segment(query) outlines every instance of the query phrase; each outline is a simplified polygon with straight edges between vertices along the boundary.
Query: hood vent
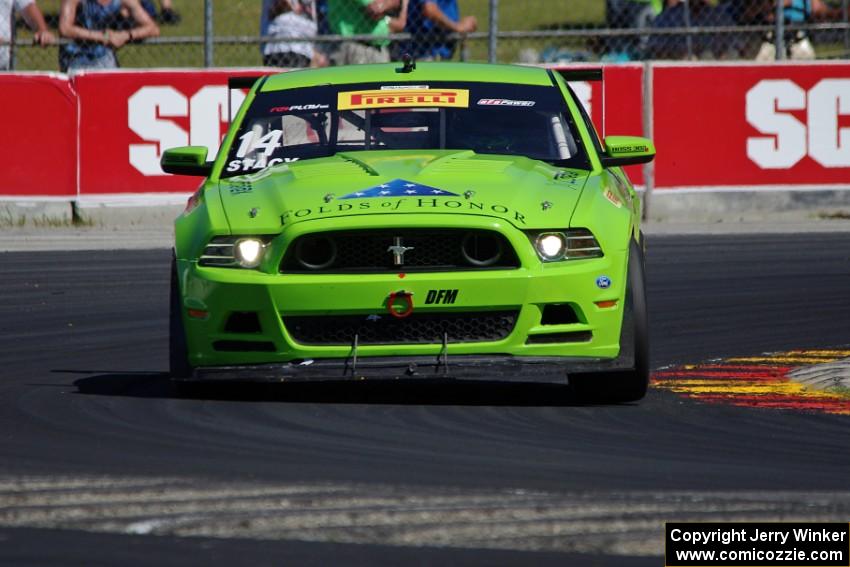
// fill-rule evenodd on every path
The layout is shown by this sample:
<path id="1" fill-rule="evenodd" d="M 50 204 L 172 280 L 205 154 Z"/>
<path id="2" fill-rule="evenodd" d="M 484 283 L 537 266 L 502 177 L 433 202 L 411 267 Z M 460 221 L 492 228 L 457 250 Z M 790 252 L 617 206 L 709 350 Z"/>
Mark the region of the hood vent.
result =
<path id="1" fill-rule="evenodd" d="M 448 160 L 442 161 L 427 168 L 428 173 L 445 174 L 478 173 L 482 174 L 493 173 L 501 173 L 513 164 L 508 160 L 472 159 L 453 158 Z"/>
<path id="2" fill-rule="evenodd" d="M 302 179 L 326 176 L 359 176 L 365 174 L 370 174 L 370 172 L 362 167 L 359 163 L 349 160 L 340 160 L 338 161 L 327 161 L 323 163 L 290 163 L 290 170 L 297 179 Z"/>

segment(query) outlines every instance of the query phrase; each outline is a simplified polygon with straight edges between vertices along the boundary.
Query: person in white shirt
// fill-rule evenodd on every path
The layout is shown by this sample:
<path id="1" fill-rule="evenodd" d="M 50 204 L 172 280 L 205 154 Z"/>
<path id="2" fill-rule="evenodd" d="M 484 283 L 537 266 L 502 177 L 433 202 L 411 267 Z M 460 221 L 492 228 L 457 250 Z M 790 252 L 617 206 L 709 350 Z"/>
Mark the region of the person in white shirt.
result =
<path id="1" fill-rule="evenodd" d="M 270 3 L 266 35 L 284 39 L 293 39 L 315 37 L 319 30 L 316 22 L 315 3 L 311 0 L 275 0 Z M 263 57 L 264 65 L 268 66 L 290 68 L 327 66 L 328 62 L 326 56 L 314 47 L 313 43 L 309 41 L 298 41 L 294 42 L 266 42 L 263 47 Z"/>
<path id="2" fill-rule="evenodd" d="M 15 22 L 14 12 L 21 13 L 28 25 L 34 32 L 33 41 L 43 47 L 55 43 L 55 37 L 48 29 L 42 13 L 34 0 L 0 0 L 0 70 L 9 70 L 11 62 L 11 41 L 14 36 L 13 29 Z"/>

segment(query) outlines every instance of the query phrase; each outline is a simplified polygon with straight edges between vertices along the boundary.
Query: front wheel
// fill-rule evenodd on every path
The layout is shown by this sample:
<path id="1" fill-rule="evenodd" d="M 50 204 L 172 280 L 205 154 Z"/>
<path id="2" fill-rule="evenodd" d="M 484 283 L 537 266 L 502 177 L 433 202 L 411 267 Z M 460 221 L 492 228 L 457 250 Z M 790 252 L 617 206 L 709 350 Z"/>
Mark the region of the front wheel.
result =
<path id="1" fill-rule="evenodd" d="M 181 307 L 182 303 L 180 295 L 176 263 L 177 258 L 173 257 L 171 267 L 170 301 L 169 318 L 169 371 L 172 381 L 187 378 L 192 375 L 192 368 L 188 362 L 188 353 L 184 326 L 182 318 Z"/>
<path id="2" fill-rule="evenodd" d="M 630 245 L 628 265 L 628 284 L 626 292 L 620 346 L 621 352 L 633 351 L 634 357 L 633 369 L 600 373 L 569 375 L 569 383 L 579 400 L 591 402 L 614 403 L 630 402 L 642 399 L 646 394 L 650 378 L 648 312 L 647 308 L 643 251 L 633 240 Z"/>

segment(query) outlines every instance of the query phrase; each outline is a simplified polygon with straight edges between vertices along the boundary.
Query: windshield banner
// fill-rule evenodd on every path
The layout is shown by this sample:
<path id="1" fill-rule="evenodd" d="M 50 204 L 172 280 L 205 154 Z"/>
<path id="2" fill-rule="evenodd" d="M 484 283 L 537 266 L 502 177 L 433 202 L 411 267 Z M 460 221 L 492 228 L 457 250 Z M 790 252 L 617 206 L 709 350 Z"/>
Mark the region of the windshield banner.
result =
<path id="1" fill-rule="evenodd" d="M 395 89 L 393 90 L 373 90 L 342 92 L 338 93 L 338 110 L 351 110 L 385 108 L 442 107 L 469 108 L 469 91 L 464 89 Z"/>

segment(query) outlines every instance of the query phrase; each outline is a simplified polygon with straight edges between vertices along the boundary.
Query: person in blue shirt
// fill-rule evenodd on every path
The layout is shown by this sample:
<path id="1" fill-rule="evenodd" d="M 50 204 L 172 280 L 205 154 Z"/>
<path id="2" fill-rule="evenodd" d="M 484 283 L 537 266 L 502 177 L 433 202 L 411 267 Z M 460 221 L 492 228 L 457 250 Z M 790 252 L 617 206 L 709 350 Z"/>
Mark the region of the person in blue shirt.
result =
<path id="1" fill-rule="evenodd" d="M 740 38 L 729 35 L 717 35 L 701 34 L 692 36 L 689 43 L 685 35 L 657 34 L 650 37 L 646 49 L 646 56 L 655 59 L 672 59 L 699 58 L 708 53 L 714 58 L 722 58 L 728 55 L 739 53 L 741 49 Z M 680 0 L 667 0 L 664 10 L 653 20 L 652 27 L 657 28 L 709 27 L 722 26 L 734 26 L 735 22 L 731 15 L 721 6 L 714 6 L 706 0 L 691 0 L 686 4 Z M 690 52 L 687 47 L 690 42 Z"/>
<path id="2" fill-rule="evenodd" d="M 181 21 L 181 15 L 173 8 L 173 0 L 160 0 L 160 11 L 158 12 L 153 0 L 140 0 L 143 7 L 153 19 L 157 19 L 162 23 L 172 25 L 178 25 Z"/>
<path id="3" fill-rule="evenodd" d="M 414 37 L 406 50 L 418 60 L 438 60 L 449 59 L 454 55 L 455 41 L 448 38 L 448 34 L 455 33 L 463 34 L 477 31 L 477 19 L 473 16 L 460 17 L 457 0 L 410 0 L 408 8 L 406 31 Z"/>
<path id="4" fill-rule="evenodd" d="M 830 19 L 841 19 L 843 10 L 839 7 L 832 7 L 822 0 L 784 0 L 784 7 L 783 11 L 786 22 L 793 23 L 804 23 L 813 19 L 821 20 Z"/>
<path id="5" fill-rule="evenodd" d="M 641 29 L 651 26 L 653 19 L 663 10 L 663 0 L 606 0 L 606 20 L 609 28 L 618 29 L 632 28 Z M 625 61 L 641 58 L 648 42 L 648 36 L 625 36 L 608 38 L 605 42 L 606 60 L 615 61 Z"/>
<path id="6" fill-rule="evenodd" d="M 60 68 L 63 72 L 80 69 L 106 69 L 119 67 L 115 52 L 128 43 L 159 35 L 159 28 L 138 0 L 62 0 L 60 7 L 59 30 L 61 35 L 74 41 L 61 47 L 59 57 Z M 131 17 L 135 25 L 129 29 L 122 29 L 121 19 L 126 16 Z"/>

